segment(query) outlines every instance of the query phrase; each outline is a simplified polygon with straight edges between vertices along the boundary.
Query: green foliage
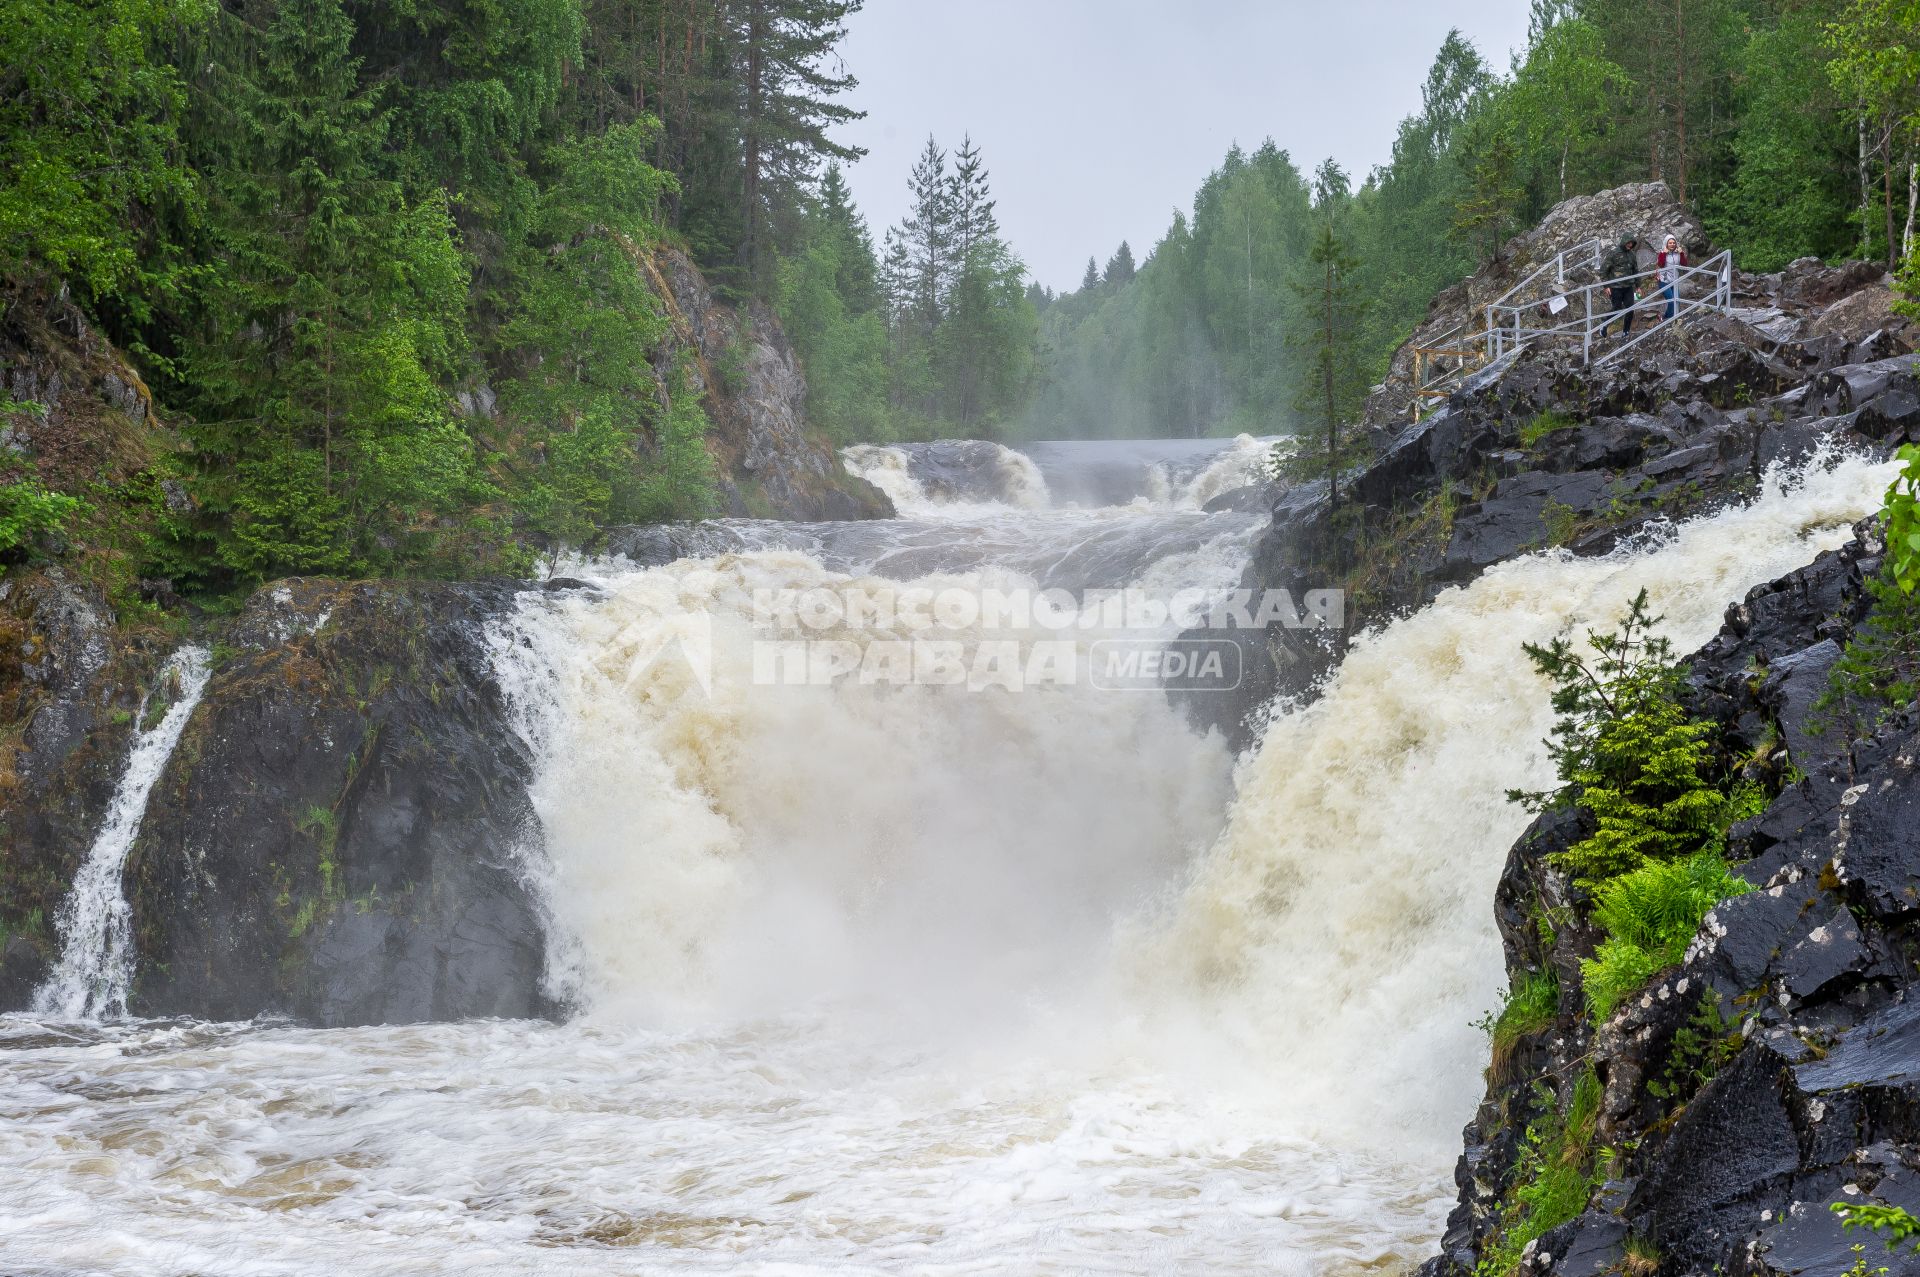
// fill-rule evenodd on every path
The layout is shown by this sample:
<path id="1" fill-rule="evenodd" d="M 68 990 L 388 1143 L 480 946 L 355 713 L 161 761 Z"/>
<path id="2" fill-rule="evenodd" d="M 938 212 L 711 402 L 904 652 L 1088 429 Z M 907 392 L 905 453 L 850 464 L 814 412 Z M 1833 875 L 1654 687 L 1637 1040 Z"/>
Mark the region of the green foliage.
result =
<path id="1" fill-rule="evenodd" d="M 1564 414 L 1551 410 L 1544 410 L 1539 413 L 1521 429 L 1519 438 L 1522 445 L 1531 448 L 1552 433 L 1575 426 L 1575 422 Z"/>
<path id="2" fill-rule="evenodd" d="M 1524 644 L 1526 655 L 1552 683 L 1556 722 L 1550 748 L 1563 787 L 1554 793 L 1511 793 L 1509 797 L 1537 811 L 1574 801 L 1592 813 L 1596 831 L 1555 857 L 1594 896 L 1593 919 L 1606 938 L 1582 968 L 1582 986 L 1595 1019 L 1603 1021 L 1622 1000 L 1660 971 L 1679 962 L 1706 912 L 1720 901 L 1750 888 L 1729 872 L 1722 855 L 1726 828 L 1764 808 L 1764 795 L 1749 782 L 1715 783 L 1707 726 L 1689 720 L 1677 697 L 1682 673 L 1641 590 L 1615 632 L 1587 634 L 1588 658 L 1562 636 L 1545 645 Z"/>
<path id="3" fill-rule="evenodd" d="M 1883 511 L 1886 546 L 1886 569 L 1901 592 L 1911 594 L 1920 583 L 1920 446 L 1910 445 L 1901 446 L 1897 455 L 1903 466 L 1886 494 Z"/>
<path id="4" fill-rule="evenodd" d="M 1511 983 L 1497 1015 L 1491 1015 L 1480 1025 L 1489 1035 L 1496 1076 L 1502 1072 L 1504 1063 L 1520 1040 L 1549 1026 L 1558 1012 L 1559 986 L 1556 975 L 1550 970 L 1524 973 L 1517 982 Z"/>
<path id="5" fill-rule="evenodd" d="M 1506 1277 L 1517 1270 L 1526 1247 L 1548 1231 L 1577 1217 L 1586 1207 L 1602 1177 L 1598 1168 L 1604 1160 L 1593 1146 L 1602 1092 L 1597 1076 L 1589 1069 L 1576 1080 L 1564 1114 L 1558 1110 L 1551 1092 L 1542 1086 L 1539 1096 L 1547 1111 L 1528 1126 L 1514 1172 L 1514 1183 L 1500 1212 L 1498 1229 L 1476 1268 L 1476 1277 Z"/>
<path id="6" fill-rule="evenodd" d="M 1743 268 L 1776 271 L 1800 256 L 1841 256 L 1852 238 L 1848 224 L 1849 128 L 1830 80 L 1822 40 L 1821 4 L 1782 11 L 1778 26 L 1754 28 L 1736 57 L 1745 87 L 1745 113 L 1732 144 L 1735 166 L 1731 181 L 1716 188 L 1705 210 L 1705 224 L 1717 241 L 1735 246 Z"/>
<path id="7" fill-rule="evenodd" d="M 1896 557 L 1888 553 L 1879 573 L 1867 580 L 1866 587 L 1872 602 L 1868 614 L 1849 640 L 1842 656 L 1830 672 L 1828 689 L 1815 706 L 1822 713 L 1839 713 L 1857 735 L 1870 731 L 1878 719 L 1910 705 L 1920 693 L 1920 594 L 1900 587 Z"/>
<path id="8" fill-rule="evenodd" d="M 1675 1032 L 1661 1076 L 1645 1083 L 1649 1094 L 1664 1101 L 1684 1103 L 1705 1086 L 1741 1047 L 1742 1039 L 1738 1020 L 1725 1014 L 1721 997 L 1716 993 L 1709 991 L 1688 1021 Z"/>
<path id="9" fill-rule="evenodd" d="M 1920 1219 L 1901 1208 L 1865 1203 L 1834 1202 L 1828 1208 L 1841 1218 L 1845 1230 L 1861 1228 L 1884 1234 L 1887 1250 L 1892 1251 L 1908 1241 L 1915 1241 L 1914 1251 L 1920 1254 Z"/>
<path id="10" fill-rule="evenodd" d="M 529 216 L 529 239 L 514 261 L 518 303 L 497 335 L 504 363 L 524 371 L 501 386 L 501 404 L 521 433 L 513 501 L 526 526 L 554 551 L 564 544 L 586 546 L 605 523 L 644 518 L 652 508 L 684 513 L 702 511 L 697 474 L 705 474 L 705 420 L 695 400 L 671 390 L 665 409 L 649 356 L 669 328 L 637 258 L 657 228 L 647 219 L 674 182 L 644 159 L 657 127 L 643 119 L 556 146 L 549 154 L 550 175 Z M 666 466 L 651 476 L 640 462 L 654 421 L 662 422 L 655 458 Z M 665 501 L 642 490 L 658 482 L 684 497 Z"/>
<path id="11" fill-rule="evenodd" d="M 1703 777 L 1709 760 L 1706 726 L 1689 722 L 1677 699 L 1682 670 L 1672 656 L 1670 642 L 1655 632 L 1660 619 L 1649 614 L 1647 592 L 1642 589 L 1616 632 L 1588 632 L 1591 658 L 1578 652 L 1564 635 L 1545 645 L 1524 643 L 1525 654 L 1554 685 L 1551 704 L 1557 717 L 1550 749 L 1563 789 L 1553 794 L 1515 792 L 1509 796 L 1535 812 L 1575 798 L 1595 814 L 1597 833 L 1564 853 L 1563 863 L 1586 881 L 1596 881 L 1634 869 L 1651 857 L 1676 857 L 1709 841 L 1726 823 L 1729 799 Z"/>
<path id="12" fill-rule="evenodd" d="M 1307 270 L 1292 286 L 1305 320 L 1289 337 L 1289 344 L 1309 355 L 1294 406 L 1315 428 L 1301 432 L 1295 449 L 1283 459 L 1280 467 L 1290 478 L 1327 479 L 1332 505 L 1339 505 L 1339 476 L 1359 460 L 1359 441 L 1350 426 L 1366 387 L 1354 349 L 1363 307 L 1356 288 L 1357 262 L 1337 227 L 1349 199 L 1345 175 L 1329 160 L 1319 172 L 1315 200 L 1322 220 L 1307 257 Z"/>
<path id="13" fill-rule="evenodd" d="M 0 485 L 0 561 L 19 556 L 40 535 L 61 532 L 68 520 L 84 513 L 88 507 L 79 499 L 46 489 L 37 478 L 30 475 Z"/>
<path id="14" fill-rule="evenodd" d="M 177 161 L 177 125 L 184 98 L 182 79 L 163 53 L 179 32 L 204 22 L 214 7 L 204 0 L 9 0 L 0 29 L 0 252 L 0 276 L 64 280 L 81 286 L 96 299 L 113 299 L 140 313 L 181 282 L 183 263 L 153 243 L 151 213 L 158 208 L 191 208 L 197 190 L 191 173 Z"/>
<path id="15" fill-rule="evenodd" d="M 1752 886 L 1729 872 L 1719 852 L 1709 849 L 1679 860 L 1653 861 L 1596 885 L 1593 917 L 1606 936 L 1593 957 L 1582 962 L 1582 984 L 1596 1022 L 1605 1020 L 1624 999 L 1645 985 L 1654 975 L 1681 962 L 1706 913 L 1722 900 L 1750 891 Z"/>

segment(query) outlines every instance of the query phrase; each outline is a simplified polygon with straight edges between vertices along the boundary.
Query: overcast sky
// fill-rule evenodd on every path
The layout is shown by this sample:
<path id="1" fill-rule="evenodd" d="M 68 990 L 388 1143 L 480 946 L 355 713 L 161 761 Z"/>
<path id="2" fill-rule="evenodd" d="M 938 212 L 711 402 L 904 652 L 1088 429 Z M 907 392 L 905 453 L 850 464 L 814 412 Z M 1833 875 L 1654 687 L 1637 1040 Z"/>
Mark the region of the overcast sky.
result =
<path id="1" fill-rule="evenodd" d="M 970 130 L 989 169 L 1003 229 L 1036 278 L 1059 291 L 1077 287 L 1089 254 L 1103 262 L 1124 238 L 1142 259 L 1235 139 L 1250 150 L 1269 134 L 1306 171 L 1331 154 L 1357 178 L 1389 157 L 1396 122 L 1418 108 L 1420 83 L 1449 27 L 1458 27 L 1499 68 L 1526 39 L 1528 0 L 866 0 L 841 47 L 849 70 L 861 81 L 850 100 L 869 117 L 838 132 L 839 139 L 870 151 L 848 176 L 876 239 L 905 212 L 907 174 L 929 131 L 949 150 Z"/>

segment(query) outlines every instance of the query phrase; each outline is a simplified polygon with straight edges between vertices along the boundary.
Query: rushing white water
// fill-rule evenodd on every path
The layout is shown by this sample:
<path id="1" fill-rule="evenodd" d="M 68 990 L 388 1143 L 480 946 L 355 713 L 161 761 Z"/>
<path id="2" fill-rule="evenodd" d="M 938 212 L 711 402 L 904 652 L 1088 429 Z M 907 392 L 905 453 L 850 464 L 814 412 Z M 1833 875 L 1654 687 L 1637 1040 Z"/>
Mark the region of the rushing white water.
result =
<path id="1" fill-rule="evenodd" d="M 868 480 L 887 494 L 901 516 L 915 519 L 980 517 L 997 511 L 1088 510 L 1122 506 L 1144 511 L 1199 511 L 1219 495 L 1267 481 L 1275 440 L 1243 434 L 1232 439 L 1139 441 L 1084 440 L 1043 442 L 1014 449 L 986 441 L 968 440 L 913 444 L 848 446 L 840 454 L 849 471 Z"/>
<path id="2" fill-rule="evenodd" d="M 141 699 L 130 753 L 110 803 L 104 823 L 81 866 L 55 924 L 63 948 L 56 967 L 33 1001 L 37 1013 L 73 1018 L 123 1016 L 131 979 L 132 956 L 130 910 L 121 882 L 125 860 L 145 816 L 148 799 L 205 688 L 210 672 L 208 651 L 189 645 L 173 654 L 160 671 L 159 684 L 173 699 L 160 720 L 149 728 L 145 725 L 151 693 Z"/>
<path id="3" fill-rule="evenodd" d="M 1645 584 L 1682 649 L 1707 637 L 1728 601 L 1838 542 L 1885 489 L 1887 468 L 1850 460 L 1795 484 L 1771 481 L 1753 503 L 1600 560 L 1543 554 L 1505 566 L 1359 643 L 1318 704 L 1275 719 L 1226 800 L 1229 758 L 1150 697 L 1065 688 L 743 687 L 754 587 L 861 579 L 794 550 L 759 549 L 647 569 L 600 567 L 600 592 L 530 598 L 499 659 L 536 751 L 561 944 L 553 977 L 583 1008 L 570 1024 L 490 1023 L 323 1032 L 269 1026 L 115 1025 L 83 1029 L 1 1021 L 0 1253 L 26 1269 L 252 1275 L 344 1270 L 402 1274 L 1223 1273 L 1344 1274 L 1403 1269 L 1429 1252 L 1451 1200 L 1452 1145 L 1478 1090 L 1484 1043 L 1467 1023 L 1495 1000 L 1500 967 L 1488 901 L 1507 845 L 1526 818 L 1500 795 L 1545 779 L 1546 691 L 1516 649 L 1578 621 L 1606 625 Z M 1222 584 L 1231 558 L 1223 549 L 1181 561 L 1136 557 L 1131 579 Z M 704 642 L 714 654 L 710 694 L 683 652 Z M 933 579 L 987 584 L 991 569 Z"/>
<path id="4" fill-rule="evenodd" d="M 900 516 L 918 518 L 977 514 L 999 510 L 1045 510 L 1053 504 L 1044 476 L 1031 459 L 1019 452 L 988 441 L 966 440 L 917 445 L 850 445 L 840 455 L 849 472 L 870 481 L 890 498 Z M 932 483 L 922 474 L 942 471 Z"/>

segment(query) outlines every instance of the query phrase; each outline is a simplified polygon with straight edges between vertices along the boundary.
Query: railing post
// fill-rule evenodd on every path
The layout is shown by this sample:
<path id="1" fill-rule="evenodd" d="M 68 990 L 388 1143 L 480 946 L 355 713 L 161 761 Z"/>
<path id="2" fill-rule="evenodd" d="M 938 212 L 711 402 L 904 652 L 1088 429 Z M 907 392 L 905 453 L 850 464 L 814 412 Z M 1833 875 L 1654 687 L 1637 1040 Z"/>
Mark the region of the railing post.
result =
<path id="1" fill-rule="evenodd" d="M 1590 364 L 1593 329 L 1593 285 L 1589 284 L 1583 290 L 1585 317 L 1583 325 L 1583 364 Z"/>

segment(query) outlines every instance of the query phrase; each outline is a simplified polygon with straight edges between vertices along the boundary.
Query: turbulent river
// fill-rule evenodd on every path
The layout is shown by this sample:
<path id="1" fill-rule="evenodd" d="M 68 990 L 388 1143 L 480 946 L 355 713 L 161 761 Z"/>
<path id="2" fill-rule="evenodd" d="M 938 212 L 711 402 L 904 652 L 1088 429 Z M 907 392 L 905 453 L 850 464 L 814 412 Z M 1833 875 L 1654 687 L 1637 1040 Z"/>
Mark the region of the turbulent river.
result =
<path id="1" fill-rule="evenodd" d="M 0 1251 L 7 1273 L 269 1274 L 1346 1273 L 1402 1270 L 1431 1252 L 1450 1204 L 1457 1136 L 1479 1093 L 1486 1044 L 1471 1022 L 1496 1001 L 1502 979 L 1490 897 L 1507 846 L 1526 820 L 1502 793 L 1546 783 L 1547 696 L 1517 650 L 1577 622 L 1607 623 L 1645 585 L 1682 651 L 1712 635 L 1728 602 L 1840 541 L 1885 489 L 1887 469 L 1853 459 L 1770 480 L 1752 503 L 1591 560 L 1546 553 L 1514 562 L 1359 641 L 1321 700 L 1274 716 L 1245 757 L 1193 729 L 1164 697 L 1064 682 L 1027 688 L 755 682 L 756 592 L 912 585 L 969 590 L 1098 586 L 1217 592 L 1235 586 L 1265 518 L 1221 504 L 1266 450 L 1247 439 L 1224 447 L 1115 444 L 916 457 L 911 449 L 857 449 L 848 461 L 891 492 L 904 517 L 886 524 L 806 526 L 727 521 L 636 542 L 629 557 L 573 566 L 595 589 L 531 593 L 493 639 L 500 676 L 537 760 L 538 831 L 525 858 L 550 912 L 551 988 L 579 1009 L 566 1023 L 488 1022 L 343 1030 L 82 1018 L 86 999 L 44 998 L 42 1015 L 0 1018 Z"/>

